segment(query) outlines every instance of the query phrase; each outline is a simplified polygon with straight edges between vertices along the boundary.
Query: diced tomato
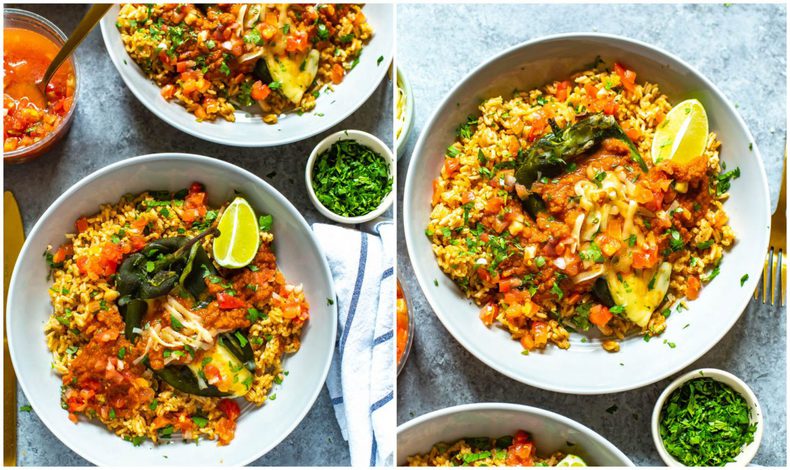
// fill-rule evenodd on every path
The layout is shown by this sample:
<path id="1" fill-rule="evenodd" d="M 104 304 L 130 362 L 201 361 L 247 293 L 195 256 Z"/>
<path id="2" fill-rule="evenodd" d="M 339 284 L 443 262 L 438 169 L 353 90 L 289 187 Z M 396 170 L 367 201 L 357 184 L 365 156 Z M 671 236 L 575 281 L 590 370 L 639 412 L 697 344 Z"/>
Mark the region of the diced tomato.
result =
<path id="1" fill-rule="evenodd" d="M 535 344 L 534 339 L 529 331 L 526 331 L 519 341 L 521 345 L 525 350 L 529 351 L 535 349 Z"/>
<path id="2" fill-rule="evenodd" d="M 290 53 L 299 52 L 304 52 L 309 46 L 308 40 L 306 32 L 300 30 L 296 30 L 289 34 L 286 41 L 286 51 Z"/>
<path id="3" fill-rule="evenodd" d="M 58 249 L 54 254 L 52 259 L 53 263 L 58 264 L 63 262 L 68 257 L 73 255 L 73 246 L 70 242 L 65 244 L 61 245 Z"/>
<path id="4" fill-rule="evenodd" d="M 138 235 L 133 235 L 129 237 L 129 242 L 132 253 L 140 250 L 146 245 L 146 241 L 145 237 Z"/>
<path id="5" fill-rule="evenodd" d="M 220 400 L 218 404 L 218 408 L 222 411 L 225 416 L 231 420 L 235 421 L 239 417 L 240 413 L 240 409 L 238 404 L 234 401 L 230 399 L 225 398 Z"/>
<path id="6" fill-rule="evenodd" d="M 509 278 L 500 280 L 498 284 L 500 293 L 506 293 L 511 291 L 511 290 L 521 286 L 521 279 L 517 278 Z"/>
<path id="7" fill-rule="evenodd" d="M 644 204 L 646 208 L 652 211 L 657 211 L 661 209 L 663 204 L 664 196 L 664 192 L 659 190 L 655 190 L 652 195 L 652 199 L 648 201 Z"/>
<path id="8" fill-rule="evenodd" d="M 688 281 L 686 288 L 686 297 L 690 300 L 694 300 L 698 298 L 701 289 L 701 285 L 699 277 L 695 276 L 689 276 Z"/>
<path id="9" fill-rule="evenodd" d="M 497 214 L 502 208 L 504 204 L 504 199 L 498 196 L 494 196 L 486 201 L 485 212 L 487 214 Z"/>
<path id="10" fill-rule="evenodd" d="M 342 81 L 345 74 L 345 70 L 343 68 L 340 64 L 334 63 L 331 69 L 331 79 L 334 84 L 340 84 Z"/>
<path id="11" fill-rule="evenodd" d="M 498 234 L 503 232 L 509 225 L 509 223 L 502 218 L 502 219 L 498 217 L 493 217 L 493 221 L 491 225 L 492 229 Z"/>
<path id="12" fill-rule="evenodd" d="M 512 444 L 508 449 L 505 463 L 509 466 L 533 466 L 536 450 L 527 433 L 521 430 L 519 430 L 514 437 Z"/>
<path id="13" fill-rule="evenodd" d="M 448 178 L 452 176 L 457 172 L 460 167 L 460 161 L 456 158 L 445 158 L 442 172 L 444 177 Z"/>
<path id="14" fill-rule="evenodd" d="M 555 95 L 556 99 L 561 102 L 565 102 L 567 99 L 569 91 L 570 83 L 569 81 L 563 81 L 557 83 Z"/>
<path id="15" fill-rule="evenodd" d="M 480 314 L 480 318 L 486 326 L 491 326 L 499 311 L 498 305 L 493 303 L 488 303 L 481 309 Z"/>
<path id="16" fill-rule="evenodd" d="M 616 62 L 614 65 L 614 69 L 617 74 L 620 78 L 622 84 L 626 90 L 630 92 L 634 90 L 635 86 L 636 74 L 635 72 L 626 68 L 620 63 Z"/>
<path id="17" fill-rule="evenodd" d="M 205 188 L 203 184 L 198 182 L 193 182 L 190 186 L 189 191 L 187 191 L 191 194 L 203 192 L 205 191 Z"/>
<path id="18" fill-rule="evenodd" d="M 474 200 L 475 198 L 474 192 L 470 191 L 468 191 L 463 193 L 462 198 L 462 204 L 466 204 Z"/>
<path id="19" fill-rule="evenodd" d="M 203 369 L 204 374 L 208 383 L 213 385 L 222 382 L 222 376 L 218 368 L 214 364 L 209 363 L 204 366 Z"/>
<path id="20" fill-rule="evenodd" d="M 594 239 L 604 255 L 608 257 L 612 256 L 621 248 L 622 244 L 619 240 L 613 238 L 606 234 L 600 234 Z"/>
<path id="21" fill-rule="evenodd" d="M 83 256 L 76 259 L 76 263 L 78 268 L 82 274 L 87 274 L 87 264 L 88 260 L 87 256 Z"/>
<path id="22" fill-rule="evenodd" d="M 604 326 L 611 320 L 612 316 L 610 310 L 606 307 L 602 305 L 595 305 L 590 309 L 589 320 L 590 322 L 597 326 Z"/>
<path id="23" fill-rule="evenodd" d="M 629 122 L 624 122 L 621 126 L 630 140 L 635 141 L 639 140 L 642 135 L 642 131 L 636 128 L 632 128 Z"/>
<path id="24" fill-rule="evenodd" d="M 480 279 L 487 283 L 490 283 L 492 279 L 490 274 L 487 269 L 481 266 L 482 267 L 478 267 L 476 271 Z"/>
<path id="25" fill-rule="evenodd" d="M 196 62 L 192 60 L 187 60 L 185 61 L 180 61 L 176 63 L 176 68 L 177 72 L 181 73 L 185 72 L 190 69 L 196 65 Z"/>
<path id="26" fill-rule="evenodd" d="M 271 90 L 268 85 L 264 84 L 259 80 L 253 83 L 250 96 L 257 101 L 263 101 L 271 94 Z"/>
<path id="27" fill-rule="evenodd" d="M 262 38 L 266 41 L 270 40 L 274 37 L 278 30 L 277 30 L 276 26 L 266 23 L 259 23 L 258 27 L 257 27 L 259 31 Z"/>
<path id="28" fill-rule="evenodd" d="M 81 217 L 77 219 L 75 223 L 75 227 L 78 233 L 82 233 L 85 232 L 88 228 L 88 222 L 86 217 Z"/>
<path id="29" fill-rule="evenodd" d="M 644 245 L 636 250 L 632 250 L 632 267 L 635 269 L 643 269 L 655 266 L 658 262 L 658 249 L 656 246 Z"/>
<path id="30" fill-rule="evenodd" d="M 224 292 L 217 293 L 217 299 L 219 308 L 225 310 L 229 310 L 243 307 L 246 305 L 244 301 L 238 298 L 228 294 Z"/>
<path id="31" fill-rule="evenodd" d="M 593 84 L 589 83 L 583 85 L 589 100 L 593 100 L 597 99 L 597 96 L 598 90 Z"/>
<path id="32" fill-rule="evenodd" d="M 540 348 L 545 347 L 548 341 L 549 330 L 548 323 L 541 321 L 533 321 L 530 330 L 536 347 Z"/>
<path id="33" fill-rule="evenodd" d="M 612 100 L 607 100 L 603 105 L 602 109 L 605 114 L 610 115 L 614 115 L 617 111 L 619 107 L 617 103 Z"/>

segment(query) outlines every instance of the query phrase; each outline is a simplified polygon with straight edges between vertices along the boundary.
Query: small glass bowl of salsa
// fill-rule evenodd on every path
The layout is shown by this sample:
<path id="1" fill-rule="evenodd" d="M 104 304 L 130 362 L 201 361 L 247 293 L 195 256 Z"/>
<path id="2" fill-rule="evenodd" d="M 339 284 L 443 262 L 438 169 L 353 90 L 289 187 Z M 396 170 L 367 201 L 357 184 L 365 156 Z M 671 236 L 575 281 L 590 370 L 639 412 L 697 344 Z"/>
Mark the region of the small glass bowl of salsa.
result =
<path id="1" fill-rule="evenodd" d="M 8 163 L 21 163 L 32 159 L 44 153 L 67 133 L 73 119 L 78 89 L 77 66 L 72 57 L 61 66 L 46 88 L 46 100 L 37 87 L 36 82 L 42 79 L 47 68 L 67 38 L 59 28 L 38 14 L 14 8 L 4 8 L 4 36 L 3 40 L 4 54 L 4 109 L 3 113 L 4 149 L 4 161 Z"/>
<path id="2" fill-rule="evenodd" d="M 397 373 L 399 375 L 405 364 L 412 346 L 415 329 L 414 321 L 414 317 L 409 301 L 406 297 L 402 288 L 400 281 L 398 279 L 397 284 L 396 311 L 396 333 Z"/>

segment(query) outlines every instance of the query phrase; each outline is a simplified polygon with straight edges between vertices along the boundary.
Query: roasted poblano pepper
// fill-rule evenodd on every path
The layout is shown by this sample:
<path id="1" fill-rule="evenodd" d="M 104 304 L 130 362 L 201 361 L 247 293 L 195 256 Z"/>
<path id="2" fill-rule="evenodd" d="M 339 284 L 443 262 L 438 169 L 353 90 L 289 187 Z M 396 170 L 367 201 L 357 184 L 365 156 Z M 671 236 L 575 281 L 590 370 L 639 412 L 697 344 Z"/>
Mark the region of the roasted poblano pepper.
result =
<path id="1" fill-rule="evenodd" d="M 206 236 L 218 233 L 217 228 L 210 228 L 193 238 L 179 237 L 161 239 L 150 242 L 142 250 L 127 257 L 120 266 L 116 279 L 116 289 L 119 293 L 118 305 L 125 322 L 125 335 L 131 342 L 136 336 L 132 330 L 139 327 L 147 309 L 147 300 L 166 295 L 174 288 L 181 278 L 186 266 L 192 261 L 193 266 L 198 259 L 202 262 L 209 259 L 198 242 Z M 192 288 L 187 288 L 190 293 L 194 291 L 199 293 L 194 281 L 187 275 L 186 280 Z M 207 265 L 213 267 L 209 261 Z M 194 252 L 194 257 L 189 255 Z M 201 252 L 204 257 L 200 257 Z"/>
<path id="2" fill-rule="evenodd" d="M 227 396 L 242 396 L 247 392 L 252 379 L 252 372 L 255 368 L 253 352 L 246 335 L 239 330 L 232 333 L 223 333 L 218 337 L 213 349 L 206 352 L 202 361 L 194 361 L 188 365 L 169 365 L 155 372 L 159 377 L 176 389 L 193 395 L 214 397 Z M 231 385 L 221 388 L 207 383 L 205 376 L 201 377 L 203 369 L 208 363 L 217 368 L 222 377 L 230 378 Z"/>
<path id="3" fill-rule="evenodd" d="M 524 160 L 516 172 L 517 181 L 528 188 L 538 179 L 538 174 L 552 178 L 565 170 L 568 164 L 601 143 L 605 138 L 615 138 L 621 140 L 627 144 L 630 150 L 632 160 L 639 165 L 644 172 L 648 171 L 647 166 L 633 143 L 628 137 L 613 117 L 598 113 L 590 116 L 560 130 L 552 121 L 553 132 L 544 136 L 532 145 L 527 151 Z"/>

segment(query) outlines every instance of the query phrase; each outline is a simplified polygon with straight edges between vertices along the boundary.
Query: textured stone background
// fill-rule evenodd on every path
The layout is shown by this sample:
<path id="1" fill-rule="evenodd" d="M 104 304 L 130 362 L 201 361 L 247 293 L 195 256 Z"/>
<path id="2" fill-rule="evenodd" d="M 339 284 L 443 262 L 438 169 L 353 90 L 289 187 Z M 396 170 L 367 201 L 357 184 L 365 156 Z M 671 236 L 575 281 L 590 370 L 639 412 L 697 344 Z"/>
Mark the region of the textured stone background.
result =
<path id="1" fill-rule="evenodd" d="M 536 37 L 563 32 L 588 31 L 618 34 L 648 42 L 676 54 L 711 79 L 738 108 L 755 137 L 764 159 L 774 205 L 778 194 L 785 141 L 786 69 L 786 9 L 784 5 L 708 5 L 402 5 L 398 7 L 397 58 L 412 84 L 416 106 L 415 127 L 405 155 L 409 155 L 428 116 L 457 81 L 490 56 L 506 48 Z M 450 336 L 432 312 L 413 276 L 401 229 L 399 236 L 399 277 L 412 296 L 418 330 L 410 358 L 398 381 L 398 420 L 399 424 L 428 412 L 453 405 L 498 401 L 534 405 L 560 413 L 587 425 L 611 441 L 639 465 L 663 465 L 652 442 L 649 424 L 654 402 L 669 380 L 630 392 L 600 396 L 575 396 L 543 391 L 506 378 L 478 361 Z M 729 370 L 749 383 L 758 396 L 766 418 L 765 434 L 754 464 L 769 466 L 786 465 L 786 335 L 784 310 L 752 304 L 724 340 L 689 368 L 714 367 Z M 400 190 L 403 186 L 409 158 L 405 156 L 399 164 Z M 604 411 L 614 404 L 619 408 L 613 414 Z"/>
<path id="2" fill-rule="evenodd" d="M 100 31 L 97 27 L 80 47 L 76 55 L 81 69 L 81 87 L 76 117 L 69 135 L 50 153 L 31 163 L 4 167 L 5 188 L 14 192 L 21 207 L 25 228 L 30 229 L 47 207 L 63 192 L 91 172 L 124 158 L 151 153 L 177 151 L 206 155 L 222 159 L 250 170 L 274 186 L 300 210 L 309 223 L 330 221 L 319 214 L 308 199 L 303 180 L 305 163 L 312 149 L 326 135 L 344 129 L 357 129 L 370 132 L 390 145 L 392 132 L 392 83 L 386 78 L 370 99 L 354 114 L 334 127 L 317 136 L 295 144 L 267 149 L 241 149 L 205 142 L 181 132 L 161 121 L 144 107 L 125 86 L 107 54 Z M 341 435 L 328 394 L 324 388 L 312 409 L 291 435 L 273 450 L 252 464 L 300 466 L 325 465 L 341 466 L 350 464 L 347 445 Z M 43 424 L 34 413 L 20 412 L 18 430 L 19 443 L 18 464 L 30 466 L 58 466 L 89 465 L 86 461 L 64 446 Z M 17 7 L 37 12 L 52 21 L 68 34 L 80 20 L 87 7 L 79 5 L 21 5 Z M 28 404 L 20 389 L 18 406 Z"/>

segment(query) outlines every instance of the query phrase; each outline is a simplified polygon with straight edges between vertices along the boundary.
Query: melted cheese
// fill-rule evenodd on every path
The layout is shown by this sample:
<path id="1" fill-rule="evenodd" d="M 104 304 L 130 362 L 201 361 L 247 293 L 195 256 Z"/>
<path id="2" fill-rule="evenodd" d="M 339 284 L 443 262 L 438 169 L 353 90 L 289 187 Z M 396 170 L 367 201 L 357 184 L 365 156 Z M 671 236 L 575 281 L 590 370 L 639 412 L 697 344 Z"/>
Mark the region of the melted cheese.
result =
<path id="1" fill-rule="evenodd" d="M 664 262 L 656 269 L 637 272 L 622 273 L 618 274 L 614 269 L 607 269 L 606 278 L 609 289 L 613 299 L 617 304 L 624 307 L 627 318 L 643 328 L 647 325 L 653 312 L 660 305 L 668 290 L 672 268 L 670 263 Z M 652 279 L 652 290 L 649 286 Z"/>
<path id="2" fill-rule="evenodd" d="M 299 105 L 305 92 L 314 81 L 318 71 L 320 54 L 315 48 L 301 53 L 287 53 L 286 48 L 287 38 L 285 34 L 277 34 L 274 42 L 266 45 L 263 52 L 263 57 L 273 80 L 280 83 L 280 92 L 295 105 Z M 287 13 L 288 6 L 283 3 L 270 7 L 277 10 L 278 20 L 278 30 L 282 30 L 284 26 L 288 25 L 289 29 L 295 29 Z"/>
<path id="3" fill-rule="evenodd" d="M 221 344 L 217 343 L 212 350 L 208 351 L 203 357 L 202 361 L 194 361 L 187 366 L 192 370 L 196 377 L 201 377 L 201 370 L 206 378 L 208 384 L 213 385 L 222 392 L 230 393 L 234 396 L 242 396 L 246 394 L 250 387 L 252 380 L 252 374 L 239 359 Z M 205 368 L 208 364 L 214 367 L 219 371 L 219 378 L 205 372 Z"/>

